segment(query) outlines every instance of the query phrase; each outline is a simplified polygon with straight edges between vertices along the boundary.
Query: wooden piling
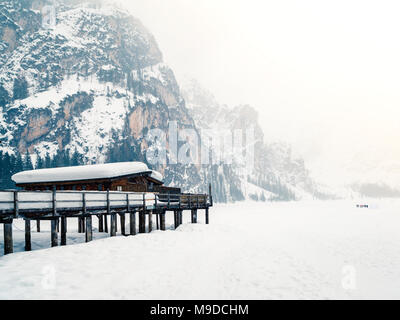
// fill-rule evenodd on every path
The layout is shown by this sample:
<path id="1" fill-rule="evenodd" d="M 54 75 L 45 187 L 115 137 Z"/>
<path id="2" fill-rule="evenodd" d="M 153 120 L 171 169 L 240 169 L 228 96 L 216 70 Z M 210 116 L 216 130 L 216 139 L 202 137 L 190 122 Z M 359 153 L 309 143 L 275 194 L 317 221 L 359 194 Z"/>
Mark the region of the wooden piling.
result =
<path id="1" fill-rule="evenodd" d="M 103 215 L 104 221 L 104 232 L 107 233 L 108 233 L 108 218 L 107 214 L 105 214 Z"/>
<path id="2" fill-rule="evenodd" d="M 141 210 L 140 212 L 139 210 L 139 233 L 144 233 L 146 232 L 145 227 L 145 211 Z"/>
<path id="3" fill-rule="evenodd" d="M 120 218 L 121 230 L 121 234 L 124 236 L 126 236 L 125 223 L 125 213 L 121 213 L 123 214 L 120 214 Z"/>
<path id="4" fill-rule="evenodd" d="M 85 241 L 88 242 L 92 241 L 93 237 L 92 224 L 92 216 L 90 215 L 86 217 L 86 228 L 85 237 Z"/>
<path id="5" fill-rule="evenodd" d="M 31 241 L 31 221 L 29 219 L 25 219 L 25 251 L 30 251 L 32 250 Z"/>
<path id="6" fill-rule="evenodd" d="M 156 229 L 159 230 L 160 230 L 159 225 L 159 214 L 157 210 L 155 211 L 156 221 Z"/>
<path id="7" fill-rule="evenodd" d="M 178 213 L 178 224 L 181 225 L 183 224 L 183 210 L 179 210 Z"/>
<path id="8" fill-rule="evenodd" d="M 103 217 L 103 215 L 101 214 L 97 216 L 98 218 L 98 230 L 100 233 L 104 232 Z"/>
<path id="9" fill-rule="evenodd" d="M 148 213 L 148 231 L 150 234 L 153 230 L 153 210 L 149 210 Z"/>
<path id="10" fill-rule="evenodd" d="M 117 221 L 116 214 L 114 213 L 111 214 L 110 229 L 110 236 L 112 237 L 116 236 L 116 223 Z"/>
<path id="11" fill-rule="evenodd" d="M 52 219 L 51 222 L 51 246 L 54 247 L 58 246 L 58 235 L 56 226 L 57 222 L 57 219 Z"/>
<path id="12" fill-rule="evenodd" d="M 61 219 L 61 246 L 65 246 L 67 243 L 67 218 L 66 216 L 62 216 Z"/>
<path id="13" fill-rule="evenodd" d="M 161 211 L 163 212 L 160 212 L 160 228 L 163 232 L 164 231 L 166 230 L 165 221 L 165 216 L 166 212 L 165 211 Z"/>
<path id="14" fill-rule="evenodd" d="M 176 230 L 179 226 L 179 224 L 178 211 L 176 210 L 174 210 L 174 226 Z"/>
<path id="15" fill-rule="evenodd" d="M 5 255 L 13 253 L 13 245 L 12 226 L 12 221 L 8 222 L 3 224 L 4 232 L 4 253 Z"/>
<path id="16" fill-rule="evenodd" d="M 197 209 L 192 209 L 191 212 L 192 216 L 190 217 L 192 218 L 191 221 L 194 225 L 195 224 L 197 223 Z"/>
<path id="17" fill-rule="evenodd" d="M 111 217 L 111 212 L 110 199 L 110 191 L 111 190 L 107 189 L 107 193 L 106 197 L 107 203 L 107 214 L 103 216 L 105 216 L 105 222 L 104 220 L 105 226 L 105 232 L 109 233 L 108 232 L 108 218 L 106 217 L 110 216 Z M 111 218 L 110 219 L 110 229 L 112 229 L 111 224 Z M 112 235 L 112 230 L 110 232 Z"/>
<path id="18" fill-rule="evenodd" d="M 130 235 L 136 235 L 136 212 L 130 212 Z"/>

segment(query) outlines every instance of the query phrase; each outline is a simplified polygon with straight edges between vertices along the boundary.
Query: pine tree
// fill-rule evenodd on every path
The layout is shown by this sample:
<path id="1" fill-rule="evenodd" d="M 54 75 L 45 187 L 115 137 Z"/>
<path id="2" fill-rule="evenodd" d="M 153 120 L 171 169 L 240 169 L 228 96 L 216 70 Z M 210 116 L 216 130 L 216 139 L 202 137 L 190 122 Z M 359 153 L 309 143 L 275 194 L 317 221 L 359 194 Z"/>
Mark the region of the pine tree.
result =
<path id="1" fill-rule="evenodd" d="M 0 83 L 0 107 L 3 107 L 9 103 L 10 99 L 9 95 L 6 89 Z"/>
<path id="2" fill-rule="evenodd" d="M 52 166 L 52 158 L 51 158 L 49 153 L 47 153 L 44 160 L 44 167 L 47 168 L 51 168 Z"/>
<path id="3" fill-rule="evenodd" d="M 13 97 L 15 100 L 26 99 L 24 98 L 28 97 L 28 83 L 24 76 L 20 78 L 16 78 L 14 81 L 13 88 Z"/>
<path id="4" fill-rule="evenodd" d="M 13 171 L 17 173 L 23 171 L 24 169 L 24 162 L 21 154 L 19 153 L 18 152 L 15 158 L 15 161 Z"/>
<path id="5" fill-rule="evenodd" d="M 40 169 L 44 168 L 44 162 L 42 158 L 39 153 L 35 153 L 37 154 L 37 157 L 36 162 L 35 169 Z"/>
<path id="6" fill-rule="evenodd" d="M 24 158 L 24 166 L 23 170 L 25 171 L 29 170 L 33 170 L 33 166 L 31 156 L 29 153 L 28 149 L 27 151 Z"/>

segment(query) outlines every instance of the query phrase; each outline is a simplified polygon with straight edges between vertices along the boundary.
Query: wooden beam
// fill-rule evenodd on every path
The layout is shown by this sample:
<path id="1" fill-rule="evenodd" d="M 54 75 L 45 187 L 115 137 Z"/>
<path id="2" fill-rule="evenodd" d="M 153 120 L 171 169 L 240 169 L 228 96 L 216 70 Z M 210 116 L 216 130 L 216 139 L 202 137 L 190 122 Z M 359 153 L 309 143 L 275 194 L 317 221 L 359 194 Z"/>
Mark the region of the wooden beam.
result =
<path id="1" fill-rule="evenodd" d="M 58 246 L 58 234 L 56 229 L 57 219 L 52 219 L 51 222 L 51 246 L 54 247 Z"/>
<path id="2" fill-rule="evenodd" d="M 61 246 L 65 246 L 67 243 L 67 218 L 66 216 L 62 216 L 61 219 Z"/>
<path id="3" fill-rule="evenodd" d="M 85 241 L 88 242 L 92 241 L 93 237 L 92 224 L 92 217 L 93 216 L 89 215 L 85 217 L 86 221 L 86 228 L 85 237 Z"/>
<path id="4" fill-rule="evenodd" d="M 12 225 L 12 219 L 11 221 L 3 224 L 4 232 L 4 253 L 5 255 L 13 253 L 13 244 Z"/>
<path id="5" fill-rule="evenodd" d="M 30 251 L 32 250 L 31 241 L 31 221 L 29 219 L 25 219 L 25 251 Z"/>

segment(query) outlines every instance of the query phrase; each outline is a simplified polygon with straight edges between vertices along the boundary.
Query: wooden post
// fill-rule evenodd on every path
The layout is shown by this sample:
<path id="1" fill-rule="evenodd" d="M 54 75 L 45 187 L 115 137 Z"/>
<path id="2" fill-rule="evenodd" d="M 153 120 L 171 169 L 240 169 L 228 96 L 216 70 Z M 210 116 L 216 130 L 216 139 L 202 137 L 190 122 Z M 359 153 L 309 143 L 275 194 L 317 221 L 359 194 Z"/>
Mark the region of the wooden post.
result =
<path id="1" fill-rule="evenodd" d="M 101 214 L 97 216 L 98 218 L 98 230 L 100 233 L 104 232 L 103 221 L 103 215 Z"/>
<path id="2" fill-rule="evenodd" d="M 85 238 L 86 242 L 88 242 L 92 241 L 93 237 L 92 224 L 92 217 L 93 216 L 89 215 L 86 218 L 86 229 Z"/>
<path id="3" fill-rule="evenodd" d="M 104 214 L 102 215 L 104 219 L 104 232 L 107 233 L 108 233 L 108 218 L 107 214 Z"/>
<path id="4" fill-rule="evenodd" d="M 116 236 L 116 219 L 117 221 L 116 214 L 114 213 L 111 214 L 110 229 L 110 236 L 112 237 Z"/>
<path id="5" fill-rule="evenodd" d="M 153 210 L 149 210 L 148 213 L 148 231 L 150 234 L 153 230 Z"/>
<path id="6" fill-rule="evenodd" d="M 66 216 L 62 216 L 61 219 L 61 246 L 65 246 L 67 243 L 67 218 Z"/>
<path id="7" fill-rule="evenodd" d="M 18 191 L 15 191 L 14 194 L 14 218 L 18 218 L 19 214 L 19 210 L 18 195 Z"/>
<path id="8" fill-rule="evenodd" d="M 159 230 L 160 229 L 159 226 L 159 215 L 158 210 L 155 211 L 156 219 L 156 229 Z"/>
<path id="9" fill-rule="evenodd" d="M 146 232 L 145 227 L 145 212 L 146 211 L 143 210 L 139 211 L 139 233 L 144 233 Z"/>
<path id="10" fill-rule="evenodd" d="M 9 222 L 7 222 L 3 224 L 4 232 L 4 253 L 5 255 L 13 253 L 13 244 L 12 225 L 12 220 Z"/>
<path id="11" fill-rule="evenodd" d="M 29 219 L 25 219 L 25 251 L 30 251 L 32 250 L 31 241 L 31 221 Z"/>
<path id="12" fill-rule="evenodd" d="M 104 215 L 105 219 L 104 223 L 105 225 L 105 232 L 108 233 L 108 215 L 109 217 L 111 213 L 110 204 L 110 192 L 108 188 L 107 191 L 107 213 L 108 214 Z M 110 223 L 111 225 L 111 220 Z M 111 226 L 110 227 L 111 229 Z"/>
<path id="13" fill-rule="evenodd" d="M 85 218 L 83 217 L 78 217 L 78 233 L 85 233 Z"/>
<path id="14" fill-rule="evenodd" d="M 178 215 L 176 210 L 174 210 L 174 225 L 175 229 L 177 229 L 179 225 L 178 222 Z"/>
<path id="15" fill-rule="evenodd" d="M 167 213 L 163 210 L 164 211 L 160 212 L 160 228 L 163 232 L 164 231 L 166 230 L 165 221 L 165 215 Z"/>
<path id="16" fill-rule="evenodd" d="M 211 182 L 209 185 L 209 194 L 210 204 L 211 208 L 213 206 L 213 202 L 212 191 Z"/>
<path id="17" fill-rule="evenodd" d="M 58 217 L 57 222 L 56 228 L 58 233 L 60 232 L 60 220 Z"/>
<path id="18" fill-rule="evenodd" d="M 191 222 L 195 224 L 196 222 L 197 224 L 197 209 L 192 209 L 191 211 L 192 217 Z"/>
<path id="19" fill-rule="evenodd" d="M 54 219 L 54 217 L 51 221 L 51 246 L 54 247 L 58 246 L 58 234 L 56 229 L 57 219 Z"/>
<path id="20" fill-rule="evenodd" d="M 125 236 L 126 235 L 125 226 L 125 213 L 121 213 L 123 214 L 120 214 L 120 218 L 121 230 L 121 234 Z"/>
<path id="21" fill-rule="evenodd" d="M 206 224 L 209 224 L 209 208 L 206 208 L 205 212 L 205 216 Z"/>
<path id="22" fill-rule="evenodd" d="M 136 212 L 130 212 L 130 235 L 136 235 Z"/>
<path id="23" fill-rule="evenodd" d="M 178 213 L 179 226 L 180 225 L 184 224 L 183 223 L 183 210 L 179 210 Z"/>
<path id="24" fill-rule="evenodd" d="M 37 232 L 40 233 L 41 231 L 40 219 L 37 219 L 36 222 Z"/>
<path id="25" fill-rule="evenodd" d="M 57 214 L 56 196 L 56 190 L 57 189 L 53 188 L 52 197 L 52 204 L 53 216 L 54 218 Z"/>

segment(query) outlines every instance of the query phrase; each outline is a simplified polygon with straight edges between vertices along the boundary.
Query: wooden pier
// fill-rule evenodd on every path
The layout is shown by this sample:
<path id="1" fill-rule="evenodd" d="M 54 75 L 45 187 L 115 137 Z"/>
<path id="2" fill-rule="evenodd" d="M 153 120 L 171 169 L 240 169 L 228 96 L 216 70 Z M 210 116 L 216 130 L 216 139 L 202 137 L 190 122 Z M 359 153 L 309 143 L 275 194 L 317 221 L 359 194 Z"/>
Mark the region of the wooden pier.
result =
<path id="1" fill-rule="evenodd" d="M 209 208 L 213 206 L 210 186 L 209 194 L 173 194 L 103 191 L 0 191 L 0 222 L 4 227 L 4 255 L 13 253 L 13 243 L 12 224 L 15 219 L 25 219 L 25 250 L 29 252 L 32 248 L 31 221 L 35 221 L 38 233 L 40 230 L 40 222 L 44 220 L 51 220 L 51 246 L 58 246 L 59 242 L 58 237 L 60 233 L 61 246 L 67 245 L 68 219 L 74 218 L 78 220 L 78 232 L 85 233 L 86 243 L 93 240 L 93 217 L 98 219 L 98 231 L 108 233 L 112 237 L 117 235 L 117 217 L 119 217 L 121 228 L 120 233 L 125 236 L 136 235 L 137 225 L 139 233 L 153 232 L 154 226 L 158 230 L 166 230 L 165 216 L 170 211 L 174 214 L 174 228 L 182 224 L 182 216 L 184 211 L 191 211 L 191 223 L 197 223 L 197 216 L 198 210 L 205 210 L 205 222 L 209 225 Z M 129 220 L 129 227 L 126 231 L 126 216 Z M 108 226 L 108 217 L 110 217 L 110 226 Z"/>

